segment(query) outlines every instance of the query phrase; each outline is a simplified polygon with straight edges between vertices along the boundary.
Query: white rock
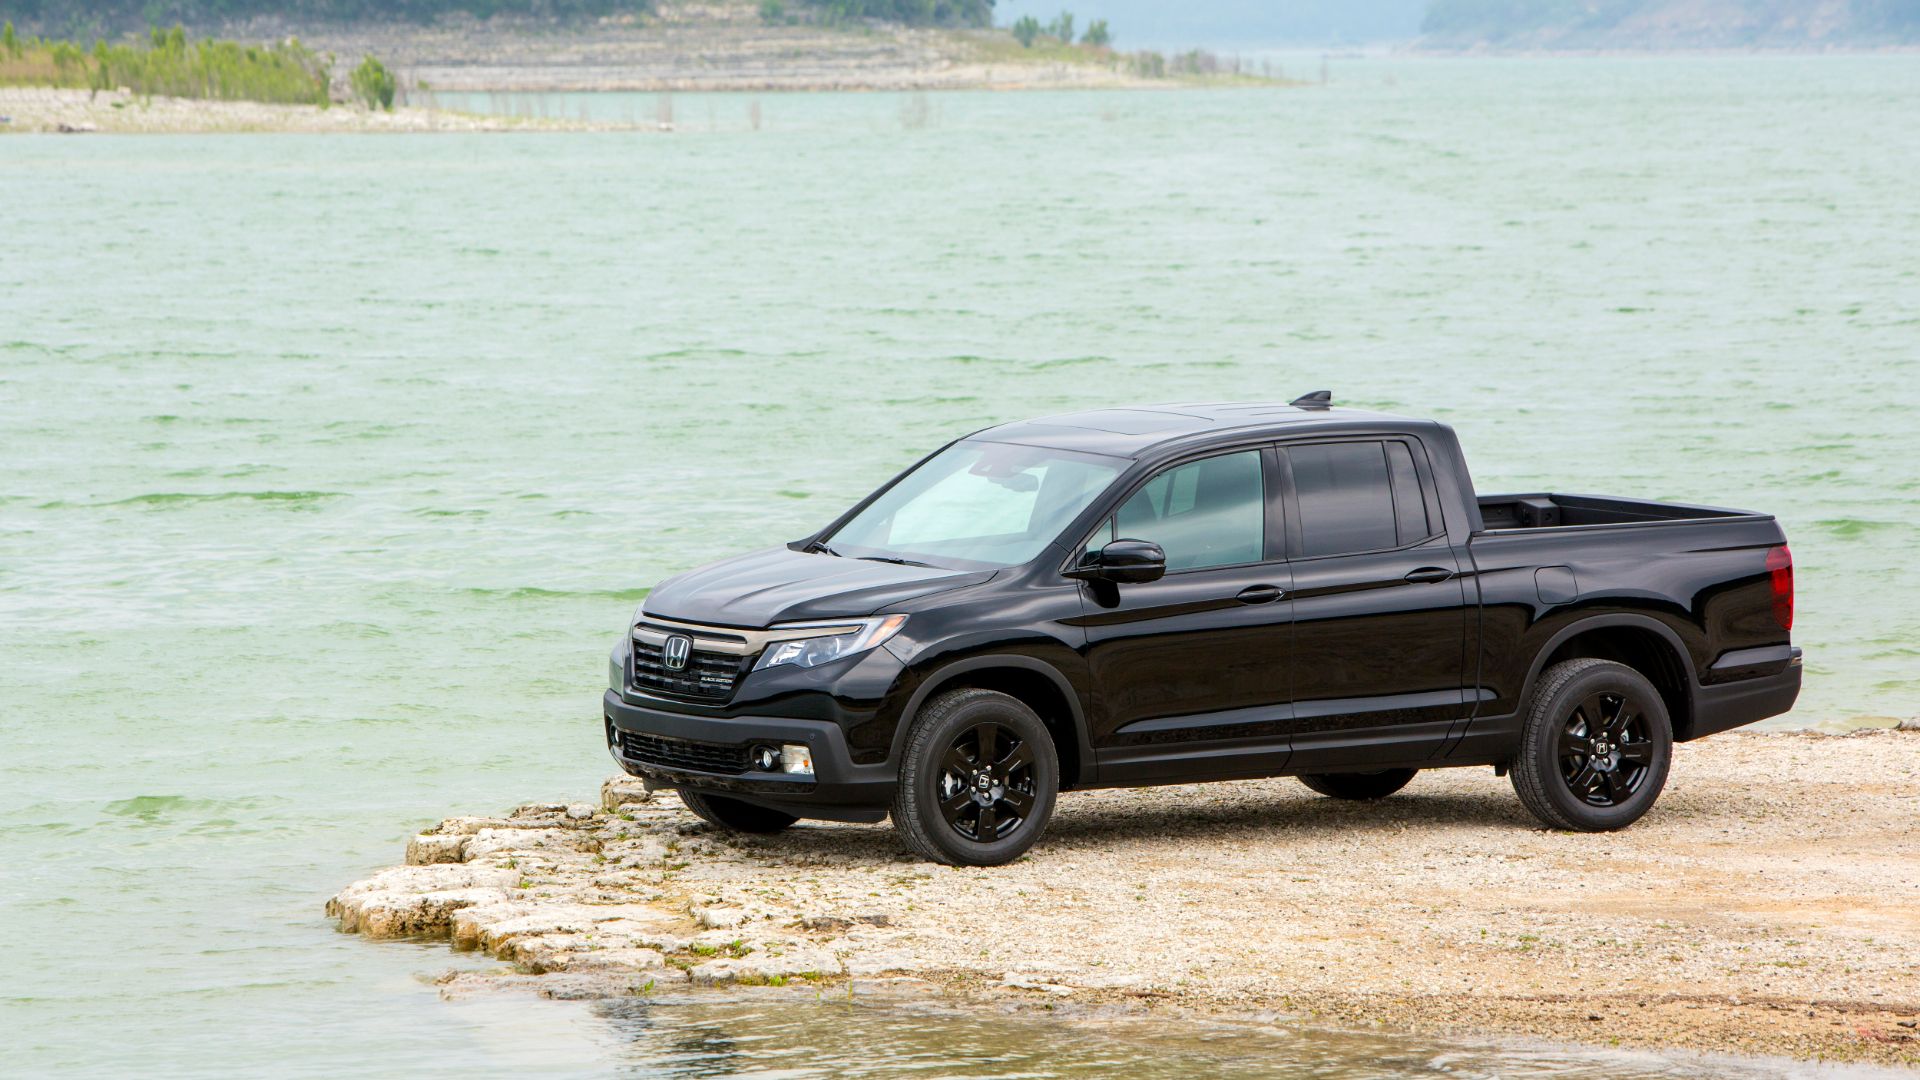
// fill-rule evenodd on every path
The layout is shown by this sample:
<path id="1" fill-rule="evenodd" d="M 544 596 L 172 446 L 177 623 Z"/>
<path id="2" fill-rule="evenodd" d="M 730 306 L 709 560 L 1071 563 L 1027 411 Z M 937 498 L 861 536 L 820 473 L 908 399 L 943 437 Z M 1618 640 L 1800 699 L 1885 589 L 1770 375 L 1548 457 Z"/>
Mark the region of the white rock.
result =
<path id="1" fill-rule="evenodd" d="M 436 833 L 425 833 L 415 836 L 408 844 L 405 857 L 406 863 L 412 865 L 429 865 L 445 863 L 457 863 L 463 861 L 463 852 L 469 837 L 462 835 L 444 835 Z"/>
<path id="2" fill-rule="evenodd" d="M 775 955 L 768 953 L 757 953 L 744 957 L 713 960 L 693 967 L 689 974 L 695 984 L 715 984 L 740 981 L 763 982 L 775 979 L 789 979 L 804 975 L 837 975 L 841 969 L 838 958 L 822 950 L 798 949 Z"/>
<path id="3" fill-rule="evenodd" d="M 630 804 L 642 804 L 652 801 L 652 794 L 640 779 L 624 775 L 610 778 L 603 783 L 601 790 L 601 802 L 603 807 L 610 812 L 617 813 Z"/>
<path id="4" fill-rule="evenodd" d="M 747 921 L 748 913 L 741 908 L 720 906 L 702 906 L 693 908 L 691 914 L 698 925 L 710 929 L 726 929 L 740 926 Z"/>
<path id="5" fill-rule="evenodd" d="M 560 851 L 571 852 L 575 850 L 573 834 L 561 829 L 515 828 L 482 828 L 466 841 L 463 858 L 467 861 L 475 861 L 493 856 L 522 854 L 549 853 Z"/>

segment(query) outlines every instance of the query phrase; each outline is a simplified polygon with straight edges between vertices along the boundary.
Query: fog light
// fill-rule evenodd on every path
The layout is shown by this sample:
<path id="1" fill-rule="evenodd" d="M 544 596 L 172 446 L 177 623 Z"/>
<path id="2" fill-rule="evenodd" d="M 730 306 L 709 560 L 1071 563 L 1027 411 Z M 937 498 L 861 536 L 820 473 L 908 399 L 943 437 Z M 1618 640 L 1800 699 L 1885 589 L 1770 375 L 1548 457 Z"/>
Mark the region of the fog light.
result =
<path id="1" fill-rule="evenodd" d="M 753 761 L 759 771 L 766 772 L 774 771 L 780 764 L 781 753 L 773 747 L 764 745 L 755 748 L 753 752 Z"/>
<path id="2" fill-rule="evenodd" d="M 782 771 L 791 774 L 813 775 L 814 771 L 810 750 L 806 745 L 786 744 L 781 747 L 781 757 Z"/>

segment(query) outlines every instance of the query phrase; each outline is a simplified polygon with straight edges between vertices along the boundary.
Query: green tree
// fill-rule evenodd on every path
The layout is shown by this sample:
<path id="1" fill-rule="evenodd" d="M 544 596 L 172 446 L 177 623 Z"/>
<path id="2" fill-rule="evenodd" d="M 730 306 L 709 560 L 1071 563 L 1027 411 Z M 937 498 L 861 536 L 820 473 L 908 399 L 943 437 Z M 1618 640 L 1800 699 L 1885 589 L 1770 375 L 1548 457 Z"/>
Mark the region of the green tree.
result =
<path id="1" fill-rule="evenodd" d="M 783 0 L 760 0 L 759 13 L 762 22 L 769 25 L 779 25 L 786 23 L 786 15 Z"/>
<path id="2" fill-rule="evenodd" d="M 22 51 L 13 23 L 9 19 L 0 30 L 0 45 L 8 55 L 16 58 L 20 56 Z"/>
<path id="3" fill-rule="evenodd" d="M 396 79 L 379 60 L 371 55 L 367 55 L 351 75 L 350 82 L 353 93 L 371 109 L 391 110 L 396 90 Z"/>
<path id="4" fill-rule="evenodd" d="M 1111 43 L 1111 36 L 1107 20 L 1103 19 L 1097 19 L 1091 21 L 1082 38 L 1083 44 L 1098 48 L 1108 47 Z"/>
<path id="5" fill-rule="evenodd" d="M 1075 19 L 1072 13 L 1063 10 L 1046 29 L 1049 35 L 1066 44 L 1071 44 L 1074 40 L 1074 33 Z"/>
<path id="6" fill-rule="evenodd" d="M 1024 48 L 1030 48 L 1042 31 L 1040 23 L 1030 15 L 1022 17 L 1014 22 L 1011 28 L 1012 34 Z"/>

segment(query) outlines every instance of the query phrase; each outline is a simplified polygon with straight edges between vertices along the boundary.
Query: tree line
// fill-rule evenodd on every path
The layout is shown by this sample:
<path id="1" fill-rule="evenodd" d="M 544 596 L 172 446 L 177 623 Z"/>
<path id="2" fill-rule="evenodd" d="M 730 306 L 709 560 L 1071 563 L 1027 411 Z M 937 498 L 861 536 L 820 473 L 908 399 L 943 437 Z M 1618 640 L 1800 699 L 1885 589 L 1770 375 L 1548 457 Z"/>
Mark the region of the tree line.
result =
<path id="1" fill-rule="evenodd" d="M 1040 38 L 1046 37 L 1064 45 L 1072 45 L 1075 40 L 1075 17 L 1070 11 L 1064 11 L 1044 25 L 1031 15 L 1023 16 L 1012 24 L 1010 31 L 1023 48 L 1032 48 Z M 1107 20 L 1098 19 L 1090 21 L 1080 39 L 1081 44 L 1103 50 L 1111 45 L 1112 37 Z"/>
<path id="2" fill-rule="evenodd" d="M 111 44 L 97 39 L 90 51 L 73 42 L 21 36 L 10 19 L 0 26 L 0 85 L 39 85 L 111 92 L 123 88 L 139 95 L 327 106 L 331 103 L 331 61 L 291 38 L 278 44 L 254 45 L 212 40 L 192 41 L 179 24 L 168 30 L 153 28 L 144 42 Z M 378 59 L 367 55 L 349 79 L 354 96 L 370 107 L 390 109 L 396 92 L 395 79 Z"/>
<path id="3" fill-rule="evenodd" d="M 204 27 L 237 22 L 260 16 L 320 22 L 391 21 L 429 21 L 447 14 L 464 14 L 482 18 L 498 15 L 546 17 L 561 19 L 650 12 L 654 0 L 7 0 L 3 10 L 23 28 L 49 34 L 81 36 L 173 23 Z"/>

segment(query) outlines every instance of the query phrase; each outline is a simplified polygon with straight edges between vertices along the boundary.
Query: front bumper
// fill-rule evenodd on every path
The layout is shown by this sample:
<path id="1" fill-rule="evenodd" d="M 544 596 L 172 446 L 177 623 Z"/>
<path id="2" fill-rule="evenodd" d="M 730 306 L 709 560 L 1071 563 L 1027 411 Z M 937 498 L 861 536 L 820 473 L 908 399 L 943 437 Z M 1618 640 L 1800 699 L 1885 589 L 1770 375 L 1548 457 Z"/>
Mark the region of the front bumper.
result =
<path id="1" fill-rule="evenodd" d="M 890 765 L 857 765 L 852 762 L 843 729 L 831 721 L 759 716 L 710 717 L 660 710 L 630 703 L 610 689 L 602 697 L 608 751 L 625 771 L 660 787 L 685 787 L 724 794 L 798 816 L 839 820 L 879 820 L 892 800 L 896 784 Z M 704 768 L 685 762 L 698 754 L 629 754 L 617 737 L 622 731 L 650 737 L 672 744 L 704 744 L 709 747 L 745 749 L 757 745 L 803 744 L 809 748 L 815 771 L 812 776 L 760 771 L 750 766 L 739 771 Z"/>

